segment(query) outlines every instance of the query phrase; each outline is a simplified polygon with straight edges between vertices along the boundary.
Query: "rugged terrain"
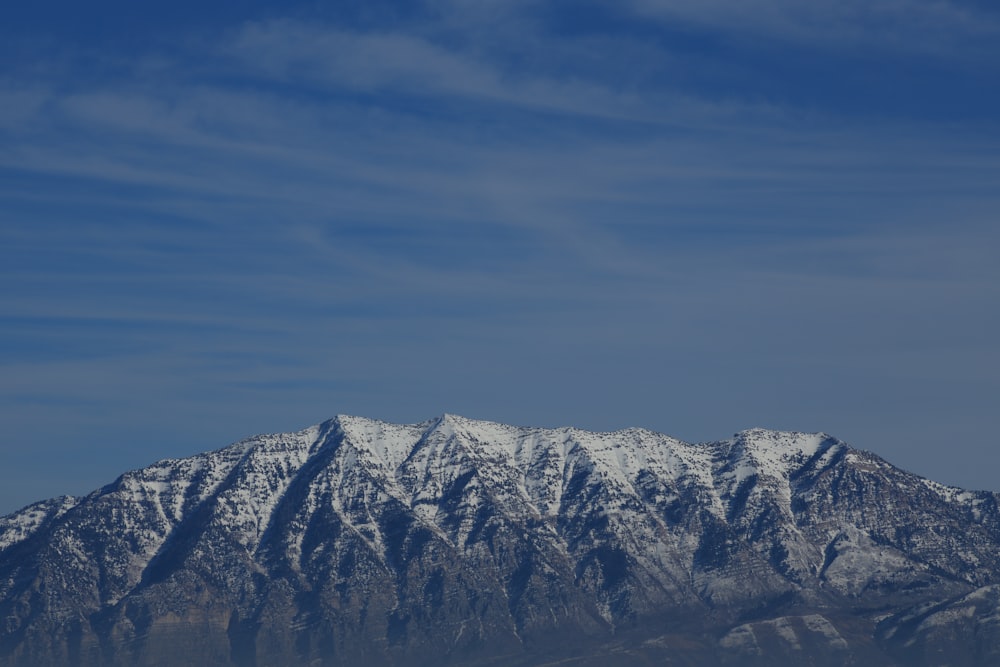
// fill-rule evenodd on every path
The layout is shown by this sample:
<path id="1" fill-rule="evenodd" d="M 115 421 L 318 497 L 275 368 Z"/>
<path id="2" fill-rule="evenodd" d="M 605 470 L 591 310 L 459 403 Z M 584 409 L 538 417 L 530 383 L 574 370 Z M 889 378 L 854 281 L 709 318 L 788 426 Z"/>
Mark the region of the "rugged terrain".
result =
<path id="1" fill-rule="evenodd" d="M 995 493 L 964 491 L 922 479 L 827 435 L 749 430 L 721 443 L 689 444 L 639 428 L 610 433 L 516 427 L 446 415 L 428 422 L 404 426 L 345 415 L 297 433 L 259 436 L 198 457 L 163 461 L 131 473 L 83 498 L 57 497 L 0 519 L 0 665 L 543 665 L 737 664 L 742 665 L 1000 665 L 1000 513 Z"/>

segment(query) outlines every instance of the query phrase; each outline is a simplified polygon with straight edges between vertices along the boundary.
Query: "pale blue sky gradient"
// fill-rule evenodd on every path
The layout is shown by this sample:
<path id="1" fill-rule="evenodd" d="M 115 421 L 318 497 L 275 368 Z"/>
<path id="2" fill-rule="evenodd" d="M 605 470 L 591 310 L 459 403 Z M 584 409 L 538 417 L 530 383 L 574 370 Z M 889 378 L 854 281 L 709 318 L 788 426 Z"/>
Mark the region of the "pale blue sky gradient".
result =
<path id="1" fill-rule="evenodd" d="M 575 425 L 600 431 L 640 425 L 693 441 L 712 440 L 751 426 L 825 431 L 941 482 L 996 490 L 1000 341 L 1000 11 L 990 3 L 945 1 L 635 0 L 620 3 L 512 2 L 337 3 L 337 11 L 263 1 L 219 4 L 45 3 L 13 9 L 0 34 L 0 513 L 55 494 L 89 492 L 129 468 L 218 447 L 253 433 L 297 429 L 343 412 L 412 423 L 446 412 L 525 425 Z"/>

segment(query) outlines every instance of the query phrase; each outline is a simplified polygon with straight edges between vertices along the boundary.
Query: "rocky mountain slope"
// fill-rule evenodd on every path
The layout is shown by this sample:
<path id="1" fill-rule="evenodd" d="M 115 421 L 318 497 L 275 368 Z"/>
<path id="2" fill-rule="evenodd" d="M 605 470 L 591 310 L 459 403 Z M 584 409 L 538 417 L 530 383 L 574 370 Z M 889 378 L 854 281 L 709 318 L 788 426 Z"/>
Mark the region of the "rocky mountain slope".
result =
<path id="1" fill-rule="evenodd" d="M 127 474 L 87 497 L 46 500 L 0 519 L 0 665 L 543 665 L 747 664 L 1000 665 L 1000 514 L 997 493 L 964 491 L 919 478 L 826 435 L 749 430 L 721 443 L 690 444 L 640 429 L 598 434 L 575 429 L 521 428 L 447 415 L 421 424 L 403 426 L 345 415 L 297 433 L 255 437 L 209 454 L 158 463 Z"/>

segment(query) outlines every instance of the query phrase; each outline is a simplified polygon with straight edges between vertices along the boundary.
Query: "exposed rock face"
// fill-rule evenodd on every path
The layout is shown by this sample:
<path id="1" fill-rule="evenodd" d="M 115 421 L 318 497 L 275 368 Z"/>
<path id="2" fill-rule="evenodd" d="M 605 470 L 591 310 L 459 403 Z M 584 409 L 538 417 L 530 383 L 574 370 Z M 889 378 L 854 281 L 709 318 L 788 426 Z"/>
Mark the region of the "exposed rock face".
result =
<path id="1" fill-rule="evenodd" d="M 673 664 L 983 665 L 1000 663 L 1000 514 L 995 493 L 963 491 L 918 478 L 826 435 L 749 430 L 723 442 L 693 445 L 638 428 L 603 434 L 571 429 L 520 428 L 447 416 L 422 424 L 400 426 L 346 415 L 298 433 L 255 437 L 210 454 L 153 464 L 81 499 L 63 498 L 41 502 L 0 520 L 0 665 L 532 665 L 571 658 L 574 665 L 638 665 L 670 658 Z"/>

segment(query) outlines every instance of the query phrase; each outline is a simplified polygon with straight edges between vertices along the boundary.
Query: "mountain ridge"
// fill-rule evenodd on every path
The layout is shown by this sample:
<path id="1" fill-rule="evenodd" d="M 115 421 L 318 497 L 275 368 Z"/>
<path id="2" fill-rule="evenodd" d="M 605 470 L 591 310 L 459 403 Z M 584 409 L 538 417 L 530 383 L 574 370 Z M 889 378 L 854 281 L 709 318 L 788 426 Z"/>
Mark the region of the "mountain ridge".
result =
<path id="1" fill-rule="evenodd" d="M 415 425 L 344 415 L 293 433 L 254 436 L 212 452 L 162 461 L 131 471 L 85 497 L 42 500 L 0 520 L 0 664 L 152 664 L 210 657 L 215 664 L 342 664 L 361 659 L 376 665 L 471 664 L 502 658 L 512 664 L 536 664 L 545 658 L 587 660 L 584 649 L 626 665 L 654 657 L 753 664 L 849 657 L 858 664 L 918 663 L 942 647 L 941 628 L 992 638 L 993 588 L 1000 580 L 1000 495 L 932 483 L 828 435 L 750 428 L 718 442 L 692 444 L 637 427 L 602 434 L 574 428 L 518 427 L 446 414 Z M 967 665 L 994 655 L 994 642 L 977 639 Z"/>

